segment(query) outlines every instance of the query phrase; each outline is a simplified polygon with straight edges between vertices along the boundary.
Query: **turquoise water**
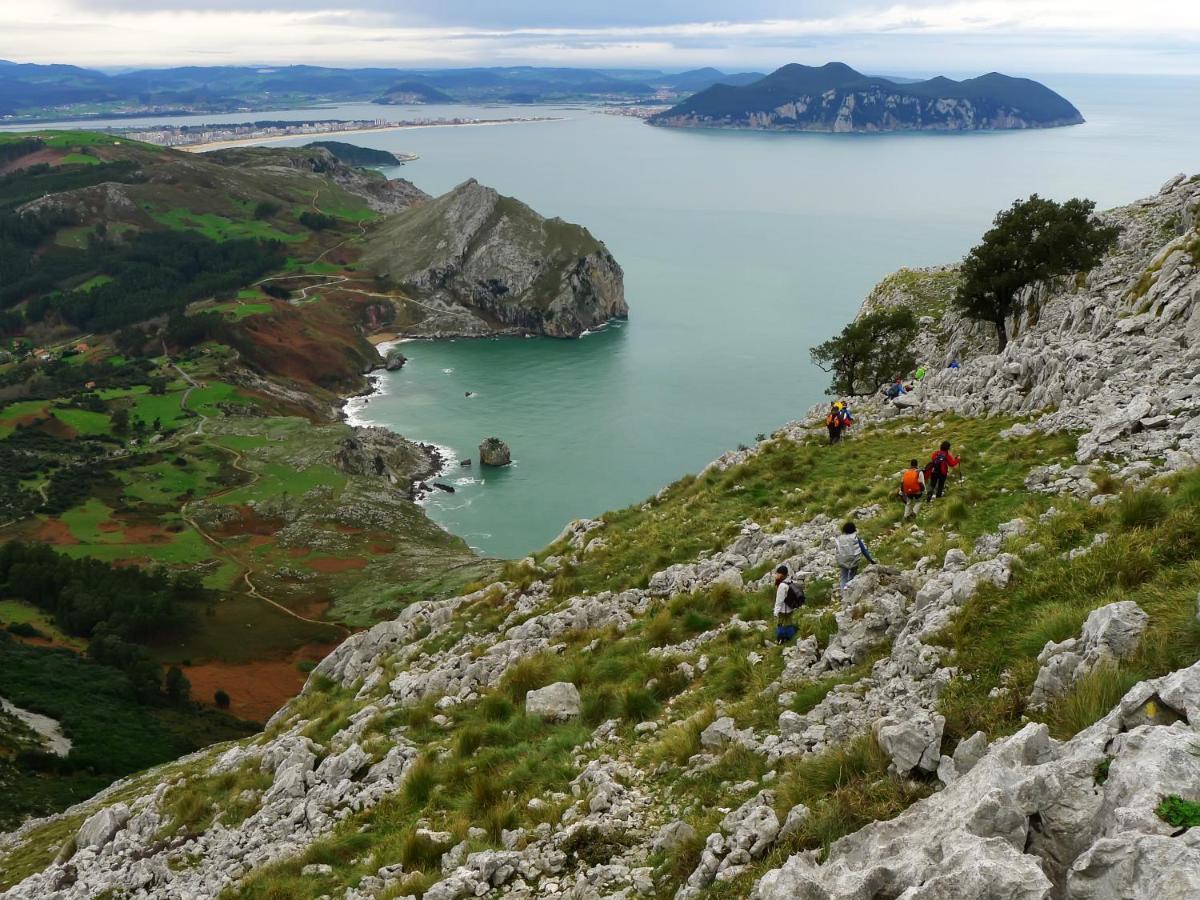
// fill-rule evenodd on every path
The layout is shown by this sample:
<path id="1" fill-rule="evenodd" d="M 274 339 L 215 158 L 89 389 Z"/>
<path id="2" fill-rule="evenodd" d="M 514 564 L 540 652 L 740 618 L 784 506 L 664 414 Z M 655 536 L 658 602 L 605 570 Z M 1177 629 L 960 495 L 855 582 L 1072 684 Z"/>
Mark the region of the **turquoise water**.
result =
<path id="1" fill-rule="evenodd" d="M 1003 205 L 1034 192 L 1060 199 L 1081 194 L 1109 207 L 1149 194 L 1176 171 L 1200 172 L 1200 79 L 1056 77 L 1043 79 L 1074 102 L 1089 121 L 1083 126 L 1045 131 L 955 135 L 785 135 L 665 130 L 579 108 L 557 110 L 565 122 L 370 133 L 350 138 L 357 144 L 420 154 L 421 159 L 393 172 L 436 194 L 471 176 L 520 198 L 541 212 L 584 224 L 605 241 L 625 270 L 629 323 L 573 342 L 515 339 L 406 344 L 409 365 L 382 378 L 383 393 L 361 410 L 362 418 L 473 457 L 479 440 L 494 434 L 511 444 L 516 465 L 503 471 L 453 470 L 458 492 L 431 497 L 427 509 L 438 522 L 487 553 L 514 557 L 546 544 L 569 519 L 636 502 L 729 449 L 777 426 L 821 399 L 827 377 L 809 363 L 808 348 L 841 329 L 877 280 L 900 266 L 942 263 L 961 257 Z M 547 108 L 388 108 L 349 106 L 319 112 L 324 117 L 383 117 L 545 115 Z"/>

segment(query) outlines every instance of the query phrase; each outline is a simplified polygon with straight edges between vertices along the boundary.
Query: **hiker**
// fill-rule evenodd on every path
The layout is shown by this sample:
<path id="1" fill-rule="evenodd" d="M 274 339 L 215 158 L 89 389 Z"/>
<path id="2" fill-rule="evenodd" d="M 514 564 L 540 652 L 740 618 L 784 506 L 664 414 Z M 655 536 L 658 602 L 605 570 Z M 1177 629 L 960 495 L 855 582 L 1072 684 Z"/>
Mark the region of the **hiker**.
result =
<path id="1" fill-rule="evenodd" d="M 922 381 L 926 374 L 926 368 L 923 363 L 916 369 L 914 376 L 916 382 Z"/>
<path id="2" fill-rule="evenodd" d="M 792 578 L 789 568 L 786 564 L 781 564 L 775 571 L 774 581 L 776 588 L 774 611 L 777 620 L 776 637 L 778 643 L 783 644 L 793 639 L 798 628 L 791 622 L 794 611 L 804 605 L 805 597 L 803 586 Z"/>
<path id="3" fill-rule="evenodd" d="M 948 441 L 943 441 L 938 450 L 931 454 L 930 462 L 925 467 L 924 474 L 928 489 L 927 502 L 932 502 L 935 497 L 939 498 L 943 495 L 949 470 L 959 465 L 962 457 L 955 457 L 950 452 L 952 444 Z"/>
<path id="4" fill-rule="evenodd" d="M 842 431 L 844 427 L 841 406 L 839 402 L 835 402 L 831 404 L 830 411 L 826 418 L 826 423 L 829 434 L 829 442 L 831 445 L 840 441 Z"/>
<path id="5" fill-rule="evenodd" d="M 854 424 L 854 420 L 850 408 L 848 401 L 840 401 L 840 414 L 843 431 L 847 428 Z"/>
<path id="6" fill-rule="evenodd" d="M 894 400 L 911 390 L 911 386 L 906 388 L 901 378 L 897 377 L 892 385 L 887 388 L 885 392 L 886 399 Z"/>
<path id="7" fill-rule="evenodd" d="M 900 495 L 903 499 L 905 504 L 903 518 L 917 515 L 926 487 L 926 479 L 917 459 L 911 459 L 909 468 L 904 471 L 901 478 Z"/>
<path id="8" fill-rule="evenodd" d="M 857 574 L 858 568 L 864 558 L 871 564 L 875 564 L 875 560 L 871 556 L 866 546 L 857 532 L 854 522 L 847 522 L 843 525 L 842 534 L 835 537 L 835 558 L 840 570 L 840 590 L 844 593 L 847 585 Z"/>
<path id="9" fill-rule="evenodd" d="M 953 370 L 958 370 L 961 366 L 956 358 L 952 359 L 947 368 Z"/>

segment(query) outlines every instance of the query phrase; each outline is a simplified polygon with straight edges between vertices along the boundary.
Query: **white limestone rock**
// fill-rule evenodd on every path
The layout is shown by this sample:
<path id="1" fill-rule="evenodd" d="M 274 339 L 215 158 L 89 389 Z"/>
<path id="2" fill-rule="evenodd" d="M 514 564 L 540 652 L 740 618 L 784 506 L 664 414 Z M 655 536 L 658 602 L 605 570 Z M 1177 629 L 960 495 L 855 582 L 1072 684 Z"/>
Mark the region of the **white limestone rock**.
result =
<path id="1" fill-rule="evenodd" d="M 544 718 L 553 721 L 560 721 L 579 716 L 581 709 L 581 699 L 577 686 L 568 682 L 558 682 L 539 689 L 527 691 L 525 707 L 527 714 Z"/>

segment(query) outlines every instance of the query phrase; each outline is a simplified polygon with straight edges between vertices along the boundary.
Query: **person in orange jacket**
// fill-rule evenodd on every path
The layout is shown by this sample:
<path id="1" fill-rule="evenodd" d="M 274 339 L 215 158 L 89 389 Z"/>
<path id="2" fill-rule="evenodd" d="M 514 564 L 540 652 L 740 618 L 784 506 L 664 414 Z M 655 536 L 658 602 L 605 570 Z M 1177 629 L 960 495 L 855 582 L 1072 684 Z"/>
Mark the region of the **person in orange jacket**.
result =
<path id="1" fill-rule="evenodd" d="M 901 478 L 900 494 L 905 504 L 903 518 L 915 517 L 917 513 L 926 489 L 926 479 L 917 459 L 912 459 L 909 468 L 905 470 Z"/>

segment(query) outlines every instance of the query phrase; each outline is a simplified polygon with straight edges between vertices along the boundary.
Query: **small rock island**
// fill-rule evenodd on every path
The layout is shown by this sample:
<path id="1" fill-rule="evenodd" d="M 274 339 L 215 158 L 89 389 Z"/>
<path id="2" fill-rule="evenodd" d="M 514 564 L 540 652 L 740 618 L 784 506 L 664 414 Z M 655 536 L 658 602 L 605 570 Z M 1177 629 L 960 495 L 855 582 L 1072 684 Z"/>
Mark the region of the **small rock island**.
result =
<path id="1" fill-rule="evenodd" d="M 511 452 L 507 444 L 498 438 L 494 437 L 489 437 L 479 444 L 479 454 L 481 464 L 486 466 L 501 467 L 509 465 L 511 461 Z"/>

